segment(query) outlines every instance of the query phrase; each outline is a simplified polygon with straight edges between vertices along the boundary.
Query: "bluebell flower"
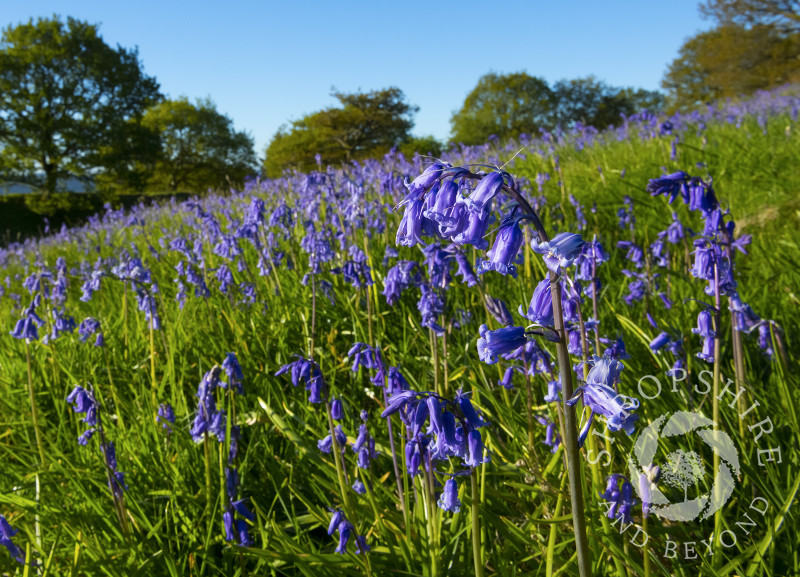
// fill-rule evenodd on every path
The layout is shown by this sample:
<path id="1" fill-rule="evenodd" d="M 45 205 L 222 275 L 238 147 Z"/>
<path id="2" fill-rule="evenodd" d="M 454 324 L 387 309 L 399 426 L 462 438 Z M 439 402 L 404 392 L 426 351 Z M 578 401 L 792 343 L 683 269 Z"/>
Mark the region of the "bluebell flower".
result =
<path id="1" fill-rule="evenodd" d="M 331 403 L 331 415 L 332 419 L 336 420 L 340 420 L 343 416 L 342 403 L 340 399 L 334 398 Z"/>
<path id="2" fill-rule="evenodd" d="M 607 348 L 606 348 L 603 354 L 604 355 L 616 360 L 625 360 L 631 358 L 626 349 L 624 341 L 622 337 L 619 337 L 614 341 L 604 338 L 600 339 L 602 343 L 611 345 Z"/>
<path id="3" fill-rule="evenodd" d="M 229 381 L 229 386 L 238 394 L 244 394 L 242 382 L 244 377 L 242 370 L 235 353 L 227 353 L 226 357 L 222 364 L 221 369 L 227 374 Z M 225 384 L 221 382 L 221 386 L 224 388 Z"/>
<path id="4" fill-rule="evenodd" d="M 367 490 L 365 485 L 364 484 L 360 479 L 356 479 L 352 486 L 353 490 L 357 493 L 361 495 L 362 495 L 366 494 Z"/>
<path id="5" fill-rule="evenodd" d="M 633 522 L 632 515 L 632 511 L 637 502 L 633 496 L 633 488 L 629 480 L 623 475 L 615 474 L 609 477 L 606 492 L 600 495 L 604 499 L 611 502 L 607 515 L 608 519 L 620 519 L 623 524 L 629 524 Z M 622 485 L 618 486 L 621 479 Z"/>
<path id="6" fill-rule="evenodd" d="M 534 291 L 527 312 L 524 311 L 521 304 L 519 308 L 519 314 L 527 318 L 530 322 L 544 326 L 553 326 L 554 322 L 552 303 L 552 294 L 550 284 L 550 273 L 539 283 Z"/>
<path id="7" fill-rule="evenodd" d="M 32 341 L 38 340 L 38 327 L 44 326 L 44 322 L 36 313 L 36 309 L 41 299 L 40 293 L 37 293 L 31 305 L 23 311 L 23 318 L 19 319 L 16 324 L 14 330 L 10 332 L 13 337 L 18 339 Z"/>
<path id="8" fill-rule="evenodd" d="M 772 329 L 773 321 L 766 321 L 758 325 L 758 344 L 760 348 L 767 356 L 772 357 L 773 353 L 772 345 Z"/>
<path id="9" fill-rule="evenodd" d="M 236 530 L 239 543 L 242 546 L 247 547 L 252 545 L 252 541 L 250 537 L 246 522 L 243 520 L 236 520 Z"/>
<path id="10" fill-rule="evenodd" d="M 531 240 L 531 246 L 535 253 L 541 254 L 549 270 L 555 273 L 558 272 L 559 267 L 565 268 L 571 265 L 580 253 L 584 244 L 582 237 L 578 234 L 566 232 L 562 232 L 557 234 L 554 238 L 548 241 L 540 243 L 537 237 Z"/>
<path id="11" fill-rule="evenodd" d="M 404 215 L 398 228 L 396 239 L 396 245 L 411 247 L 419 243 L 426 247 L 426 243 L 422 240 L 423 228 L 423 200 L 413 201 L 406 205 Z"/>
<path id="12" fill-rule="evenodd" d="M 347 521 L 343 512 L 339 510 L 334 510 L 328 529 L 328 536 L 332 535 L 337 530 L 339 526 L 342 522 Z"/>
<path id="13" fill-rule="evenodd" d="M 668 333 L 662 332 L 652 340 L 649 345 L 650 349 L 654 352 L 658 351 L 671 342 L 671 339 Z"/>
<path id="14" fill-rule="evenodd" d="M 256 517 L 247 507 L 245 503 L 245 499 L 235 501 L 231 501 L 231 507 L 240 515 L 251 522 L 255 522 Z"/>
<path id="15" fill-rule="evenodd" d="M 105 463 L 111 474 L 108 482 L 110 490 L 116 499 L 122 498 L 124 491 L 128 490 L 128 486 L 125 482 L 125 473 L 117 471 L 117 461 L 115 447 L 114 443 L 110 441 L 101 445 L 101 450 L 104 456 Z"/>
<path id="16" fill-rule="evenodd" d="M 488 260 L 482 261 L 478 269 L 479 274 L 491 270 L 504 275 L 509 274 L 516 278 L 516 268 L 513 263 L 516 258 L 523 241 L 524 236 L 518 224 L 518 219 L 508 219 L 498 229 L 493 247 L 487 253 Z"/>
<path id="17" fill-rule="evenodd" d="M 480 431 L 474 430 L 470 430 L 467 436 L 468 455 L 462 460 L 465 466 L 473 468 L 477 467 L 484 463 L 490 462 L 490 458 L 488 454 L 484 456 L 484 444 L 483 444 Z"/>
<path id="18" fill-rule="evenodd" d="M 552 379 L 548 381 L 548 389 L 547 393 L 544 398 L 545 402 L 558 402 L 560 399 L 560 394 L 562 389 L 561 385 L 560 378 L 558 379 Z"/>
<path id="19" fill-rule="evenodd" d="M 669 226 L 666 231 L 666 235 L 668 242 L 675 244 L 679 243 L 685 236 L 684 230 L 683 226 L 678 218 L 677 213 L 672 213 L 673 222 Z"/>
<path id="20" fill-rule="evenodd" d="M 496 330 L 490 331 L 486 325 L 481 325 L 479 330 L 480 336 L 477 342 L 477 347 L 480 359 L 488 364 L 493 364 L 497 362 L 499 355 L 511 352 L 524 345 L 527 341 L 524 328 L 520 327 L 511 326 Z"/>
<path id="21" fill-rule="evenodd" d="M 458 498 L 458 488 L 456 480 L 453 478 L 449 478 L 445 483 L 444 490 L 437 503 L 442 510 L 457 514 L 460 510 L 461 502 Z"/>
<path id="22" fill-rule="evenodd" d="M 642 268 L 644 265 L 644 252 L 642 248 L 630 241 L 619 241 L 617 244 L 618 248 L 627 248 L 626 259 L 633 263 L 636 268 Z"/>
<path id="23" fill-rule="evenodd" d="M 542 416 L 537 416 L 536 418 L 538 422 L 546 427 L 546 430 L 544 444 L 551 448 L 552 453 L 556 452 L 561 443 L 561 437 L 558 431 L 558 427 L 554 422 L 547 418 Z"/>
<path id="24" fill-rule="evenodd" d="M 471 402 L 469 395 L 464 393 L 459 389 L 456 395 L 456 401 L 467 422 L 472 429 L 477 429 L 488 425 L 488 423 L 481 419 L 475 410 Z"/>
<path id="25" fill-rule="evenodd" d="M 567 330 L 567 349 L 570 354 L 578 356 L 582 355 L 582 345 L 581 336 L 579 330 Z"/>
<path id="26" fill-rule="evenodd" d="M 511 314 L 506 305 L 505 302 L 500 299 L 494 298 L 487 294 L 485 297 L 485 303 L 488 310 L 498 323 L 504 326 L 509 326 L 513 324 L 513 320 Z"/>
<path id="27" fill-rule="evenodd" d="M 629 435 L 633 433 L 638 415 L 631 413 L 639 407 L 639 401 L 634 398 L 624 396 L 616 393 L 612 387 L 624 367 L 622 363 L 609 357 L 595 357 L 593 365 L 588 374 L 584 385 L 575 390 L 573 397 L 567 401 L 567 405 L 573 406 L 580 398 L 593 414 L 600 414 L 606 417 L 609 430 L 614 431 L 623 430 Z"/>
<path id="28" fill-rule="evenodd" d="M 162 428 L 166 429 L 168 432 L 172 432 L 172 425 L 174 425 L 176 417 L 173 409 L 170 403 L 159 404 L 156 420 L 157 423 L 162 423 Z"/>
<path id="29" fill-rule="evenodd" d="M 315 361 L 301 357 L 297 355 L 297 360 L 282 366 L 274 375 L 277 376 L 290 372 L 293 385 L 297 386 L 305 381 L 305 387 L 309 394 L 309 402 L 314 403 L 319 403 L 323 402 L 323 397 L 327 387 L 326 382 L 317 363 Z"/>
<path id="30" fill-rule="evenodd" d="M 513 389 L 513 385 L 512 381 L 513 375 L 516 369 L 517 368 L 513 366 L 507 367 L 501 380 L 499 380 L 497 384 L 508 390 Z"/>
<path id="31" fill-rule="evenodd" d="M 399 411 L 416 398 L 418 392 L 407 390 L 402 391 L 398 392 L 388 399 L 388 403 L 386 408 L 381 414 L 382 419 Z"/>
<path id="32" fill-rule="evenodd" d="M 493 218 L 490 203 L 486 210 L 482 212 L 465 211 L 463 225 L 457 233 L 451 235 L 452 231 L 448 231 L 448 237 L 453 242 L 459 245 L 472 244 L 477 250 L 485 250 L 488 246 L 488 241 L 484 238 L 489 225 Z"/>
<path id="33" fill-rule="evenodd" d="M 225 532 L 225 539 L 228 543 L 235 539 L 234 519 L 234 514 L 230 509 L 226 509 L 223 513 L 223 520 Z"/>
<path id="34" fill-rule="evenodd" d="M 345 452 L 347 443 L 347 437 L 342 429 L 341 425 L 337 425 L 334 429 L 334 433 L 336 436 L 336 441 L 342 454 Z M 332 453 L 333 443 L 330 433 L 328 435 L 317 443 L 318 449 L 324 453 Z"/>
<path id="35" fill-rule="evenodd" d="M 393 395 L 397 393 L 408 389 L 409 387 L 408 383 L 400 371 L 399 367 L 390 367 L 387 374 L 386 392 L 390 395 Z"/>
<path id="36" fill-rule="evenodd" d="M 669 202 L 672 203 L 678 194 L 687 195 L 686 188 L 688 182 L 691 178 L 688 174 L 682 171 L 680 171 L 655 179 L 650 179 L 646 188 L 647 192 L 650 192 L 652 196 L 664 195 L 669 197 Z"/>
<path id="37" fill-rule="evenodd" d="M 481 214 L 485 212 L 490 205 L 491 201 L 500 191 L 504 183 L 504 178 L 502 174 L 498 172 L 492 172 L 483 177 L 476 187 L 474 191 L 470 194 L 465 203 L 470 211 L 474 213 Z"/>
<path id="38" fill-rule="evenodd" d="M 445 330 L 438 322 L 439 315 L 444 312 L 445 302 L 441 291 L 427 284 L 424 284 L 420 287 L 421 291 L 421 295 L 417 305 L 422 317 L 421 326 L 432 329 L 437 336 L 444 336 Z"/>
<path id="39" fill-rule="evenodd" d="M 429 166 L 417 177 L 410 183 L 406 182 L 405 185 L 409 190 L 409 194 L 406 199 L 397 206 L 401 206 L 407 202 L 409 198 L 418 198 L 434 185 L 442 176 L 445 169 L 449 168 L 449 164 L 436 162 Z"/>
<path id="40" fill-rule="evenodd" d="M 472 287 L 478 284 L 478 279 L 467 257 L 462 252 L 456 252 L 454 256 L 458 267 L 456 273 L 456 275 L 461 277 L 461 282 L 469 287 Z"/>
<path id="41" fill-rule="evenodd" d="M 212 434 L 216 436 L 219 442 L 223 442 L 225 435 L 225 412 L 217 410 L 214 394 L 214 389 L 220 386 L 221 382 L 219 378 L 221 370 L 217 365 L 204 375 L 197 392 L 198 404 L 195 418 L 190 431 L 191 436 L 196 443 L 202 442 L 205 435 Z"/>
<path id="42" fill-rule="evenodd" d="M 729 308 L 734 314 L 735 328 L 739 331 L 747 333 L 752 332 L 762 320 L 754 312 L 750 306 L 742 301 L 738 293 L 734 292 L 729 295 Z"/>
<path id="43" fill-rule="evenodd" d="M 706 361 L 712 363 L 714 362 L 714 340 L 717 334 L 713 329 L 713 316 L 709 311 L 703 310 L 698 315 L 697 328 L 693 328 L 692 332 L 703 337 L 703 350 L 697 354 L 698 358 Z"/>
<path id="44" fill-rule="evenodd" d="M 10 555 L 19 563 L 24 564 L 26 560 L 25 554 L 22 551 L 17 545 L 13 543 L 12 539 L 18 532 L 18 530 L 12 528 L 4 515 L 0 515 L 0 545 L 6 547 Z"/>
<path id="45" fill-rule="evenodd" d="M 401 295 L 403 291 L 409 288 L 417 286 L 422 283 L 422 278 L 419 269 L 418 263 L 414 261 L 401 260 L 393 267 L 388 271 L 384 280 L 384 289 L 383 293 L 386 299 L 388 305 L 394 305 Z"/>
<path id="46" fill-rule="evenodd" d="M 83 422 L 90 426 L 97 425 L 97 405 L 93 394 L 89 391 L 78 385 L 77 384 L 66 399 L 68 403 L 74 404 L 73 409 L 75 413 L 86 413 Z"/>

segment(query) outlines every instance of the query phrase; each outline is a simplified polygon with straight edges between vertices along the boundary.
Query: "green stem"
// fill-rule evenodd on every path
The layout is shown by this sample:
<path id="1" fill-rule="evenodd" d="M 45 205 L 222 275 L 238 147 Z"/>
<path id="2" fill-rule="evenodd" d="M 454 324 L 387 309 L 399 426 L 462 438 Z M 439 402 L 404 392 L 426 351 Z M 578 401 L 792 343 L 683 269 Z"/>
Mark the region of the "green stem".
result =
<path id="1" fill-rule="evenodd" d="M 558 531 L 556 522 L 550 525 L 550 531 L 548 540 L 548 544 L 546 552 L 546 577 L 552 577 L 553 573 L 554 557 Z M 560 487 L 555 508 L 552 516 L 556 518 L 560 516 L 563 505 L 564 497 L 564 490 L 567 483 L 567 475 L 562 475 Z"/>
<path id="2" fill-rule="evenodd" d="M 471 509 L 472 531 L 473 556 L 474 562 L 474 571 L 475 577 L 483 577 L 484 573 L 483 562 L 481 556 L 481 544 L 479 500 L 480 499 L 478 486 L 477 469 L 473 469 L 471 476 Z"/>
<path id="3" fill-rule="evenodd" d="M 551 272 L 551 290 L 555 329 L 560 338 L 557 344 L 557 356 L 562 389 L 562 401 L 564 416 L 564 425 L 565 435 L 564 444 L 568 466 L 568 472 L 573 523 L 578 568 L 580 577 L 590 577 L 592 573 L 586 529 L 584 502 L 581 479 L 581 466 L 579 449 L 577 439 L 577 427 L 575 409 L 566 404 L 573 394 L 571 363 L 567 347 L 561 297 L 561 287 L 555 275 Z"/>
<path id="4" fill-rule="evenodd" d="M 32 416 L 35 432 L 36 441 L 42 468 L 46 468 L 46 461 L 38 417 L 38 412 L 35 397 L 32 375 L 32 370 L 30 350 L 30 346 L 27 338 L 25 342 L 29 397 L 31 406 Z"/>
<path id="5" fill-rule="evenodd" d="M 152 390 L 152 404 L 154 408 L 157 406 L 157 389 L 158 387 L 156 378 L 155 357 L 154 334 L 153 320 L 152 315 L 149 324 L 149 332 L 150 354 L 150 362 Z"/>
<path id="6" fill-rule="evenodd" d="M 645 537 L 645 541 L 643 545 L 643 559 L 644 577 L 650 577 L 650 568 L 649 545 L 649 541 L 647 529 L 648 529 L 648 516 L 643 516 L 642 524 L 642 528 L 644 532 Z"/>

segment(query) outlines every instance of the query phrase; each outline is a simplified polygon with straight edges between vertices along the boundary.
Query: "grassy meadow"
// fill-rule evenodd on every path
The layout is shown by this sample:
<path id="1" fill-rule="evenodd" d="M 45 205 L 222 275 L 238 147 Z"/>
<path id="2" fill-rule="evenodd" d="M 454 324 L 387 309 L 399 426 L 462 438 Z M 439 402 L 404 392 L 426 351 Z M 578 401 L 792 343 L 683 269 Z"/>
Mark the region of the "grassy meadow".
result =
<path id="1" fill-rule="evenodd" d="M 0 448 L 0 512 L 14 530 L 23 563 L 0 549 L 0 575 L 108 576 L 257 575 L 476 575 L 476 556 L 485 575 L 577 575 L 576 554 L 563 445 L 552 452 L 537 416 L 559 422 L 560 402 L 545 402 L 549 375 L 513 372 L 509 388 L 498 385 L 510 363 L 486 364 L 476 348 L 480 325 L 498 329 L 481 295 L 503 299 L 518 325 L 529 324 L 518 315 L 547 271 L 541 258 L 523 245 L 516 278 L 489 270 L 470 288 L 447 260 L 447 285 L 436 319 L 445 335 L 436 337 L 417 310 L 421 291 L 412 281 L 392 305 L 385 296 L 388 271 L 401 261 L 417 261 L 422 279 L 431 273 L 420 247 L 394 247 L 404 209 L 392 210 L 430 160 L 390 154 L 383 159 L 248 184 L 244 190 L 99 214 L 84 225 L 0 249 Z M 577 131 L 535 140 L 450 150 L 443 158 L 455 164 L 504 165 L 549 231 L 569 231 L 600 240 L 610 260 L 597 267 L 599 335 L 607 339 L 597 354 L 622 337 L 627 351 L 618 391 L 640 400 L 635 433 L 608 432 L 602 418 L 594 421 L 595 435 L 582 450 L 581 471 L 591 562 L 594 575 L 800 575 L 800 534 L 794 504 L 800 482 L 798 363 L 800 268 L 800 126 L 790 104 L 775 95 L 770 103 L 674 121 L 672 130 L 651 119 L 631 120 L 629 133 Z M 647 252 L 676 216 L 687 230 L 703 231 L 698 213 L 645 191 L 649 180 L 680 170 L 712 181 L 721 205 L 736 223 L 736 236 L 753 235 L 746 254 L 736 252 L 734 266 L 739 295 L 761 319 L 773 320 L 769 356 L 760 349 L 756 332 L 742 335 L 746 407 L 759 402 L 745 417 L 728 396 L 719 403 L 719 427 L 733 439 L 741 467 L 732 496 L 719 519 L 683 522 L 644 517 L 638 502 L 628 531 L 606 516 L 605 478 L 613 473 L 625 475 L 637 435 L 662 414 L 691 410 L 712 417 L 712 395 L 697 392 L 698 376 L 713 365 L 698 358 L 702 339 L 691 331 L 709 298 L 692 274 L 691 238 L 673 245 L 661 265 L 647 258 L 645 298 L 628 302 L 631 264 L 617 242 L 632 240 Z M 468 472 L 455 457 L 413 477 L 406 473 L 406 426 L 394 415 L 391 422 L 400 476 L 396 478 L 383 392 L 368 367 L 352 371 L 354 342 L 378 347 L 386 366 L 398 368 L 412 391 L 436 391 L 449 400 L 463 389 L 488 425 L 480 429 L 489 461 Z M 341 400 L 346 445 L 341 461 L 317 448 L 332 428 L 326 403 L 310 403 L 305 387 L 276 372 L 298 356 L 313 356 L 327 384 L 327 396 Z M 224 371 L 220 377 L 230 385 L 210 393 L 227 418 L 218 433 L 193 439 L 200 381 L 234 352 L 242 369 L 242 395 Z M 372 550 L 356 555 L 354 538 L 343 555 L 327 529 L 334 509 L 341 508 Z M 663 330 L 682 342 L 689 377 L 675 386 L 665 374 L 675 360 L 668 351 L 653 352 L 648 344 Z M 92 393 L 101 425 L 84 446 L 77 441 L 90 427 L 66 400 L 77 384 Z M 733 379 L 734 366 L 727 298 L 722 301 L 719 372 Z M 357 466 L 356 442 L 363 410 L 375 449 L 367 469 Z M 11 333 L 35 299 L 39 338 L 14 338 Z M 447 479 L 457 480 L 460 512 L 446 512 L 435 504 Z M 705 551 L 716 524 L 736 537 L 736 544 Z M 86 338 L 67 319 L 99 321 L 99 328 Z M 709 468 L 713 456 L 693 438 L 681 448 L 694 450 Z M 620 226 L 618 211 L 632 202 L 635 225 Z M 233 540 L 226 540 L 225 511 L 239 522 Z M 661 378 L 661 395 L 642 384 L 645 374 Z M 608 449 L 608 457 L 592 464 L 595 441 Z M 167 402 L 175 412 L 174 424 L 156 416 Z M 758 452 L 780 446 L 780 462 L 758 463 L 773 454 Z M 630 540 L 646 524 L 647 549 Z M 593 315 L 591 298 L 583 295 L 583 321 Z M 111 441 L 116 449 L 116 464 L 100 449 Z M 472 264 L 485 253 L 470 246 L 465 252 Z M 556 363 L 554 344 L 535 337 Z M 366 269 L 358 251 L 363 251 L 373 283 L 363 287 Z M 243 500 L 250 515 L 232 509 L 231 500 Z M 226 482 L 238 470 L 234 499 Z M 579 402 L 576 412 L 581 425 L 589 414 Z M 763 514 L 753 511 L 753 502 L 769 504 Z M 774 428 L 753 427 L 768 416 Z M 673 305 L 667 309 L 657 293 L 664 293 Z M 754 525 L 736 525 L 749 513 Z M 494 207 L 507 211 L 507 196 Z M 487 230 L 490 247 L 497 224 Z M 350 489 L 359 480 L 365 493 Z M 708 477 L 694 488 L 708 489 Z"/>

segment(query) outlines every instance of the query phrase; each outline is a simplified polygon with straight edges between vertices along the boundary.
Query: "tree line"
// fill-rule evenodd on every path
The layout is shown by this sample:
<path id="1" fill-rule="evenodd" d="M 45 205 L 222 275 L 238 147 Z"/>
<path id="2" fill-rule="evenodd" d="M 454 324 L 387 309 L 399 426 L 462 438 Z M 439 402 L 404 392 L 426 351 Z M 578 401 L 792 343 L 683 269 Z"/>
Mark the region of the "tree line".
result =
<path id="1" fill-rule="evenodd" d="M 81 179 L 103 192 L 184 191 L 197 192 L 225 184 L 228 180 L 240 181 L 257 169 L 253 140 L 247 133 L 234 130 L 232 120 L 216 110 L 215 104 L 206 98 L 192 102 L 185 98 L 167 99 L 160 91 L 158 81 L 144 73 L 137 51 L 107 45 L 98 32 L 98 26 L 71 18 L 42 18 L 4 29 L 0 43 L 0 182 L 27 184 L 46 195 L 54 193 L 68 179 Z"/>
<path id="2" fill-rule="evenodd" d="M 257 160 L 251 135 L 234 129 L 231 119 L 218 111 L 211 99 L 166 98 L 156 79 L 145 74 L 136 49 L 107 46 L 95 24 L 56 16 L 7 27 L 0 38 L 0 182 L 26 183 L 48 196 L 69 178 L 82 179 L 101 192 L 187 191 L 195 192 L 239 182 L 257 171 L 274 178 L 288 169 L 309 170 L 320 164 L 338 164 L 381 155 L 396 147 L 403 152 L 439 155 L 446 145 L 432 137 L 412 137 L 416 108 L 397 87 L 354 93 L 332 92 L 337 104 L 283 125 L 272 137 L 261 160 Z M 452 116 L 450 142 L 479 145 L 494 137 L 503 140 L 579 123 L 601 129 L 619 122 L 621 117 L 646 108 L 655 112 L 691 109 L 724 98 L 747 96 L 755 91 L 800 81 L 800 0 L 705 0 L 700 11 L 716 25 L 686 40 L 661 82 L 665 93 L 627 87 L 613 87 L 594 77 L 560 80 L 553 84 L 523 71 L 505 74 L 491 72 L 482 76 Z"/>

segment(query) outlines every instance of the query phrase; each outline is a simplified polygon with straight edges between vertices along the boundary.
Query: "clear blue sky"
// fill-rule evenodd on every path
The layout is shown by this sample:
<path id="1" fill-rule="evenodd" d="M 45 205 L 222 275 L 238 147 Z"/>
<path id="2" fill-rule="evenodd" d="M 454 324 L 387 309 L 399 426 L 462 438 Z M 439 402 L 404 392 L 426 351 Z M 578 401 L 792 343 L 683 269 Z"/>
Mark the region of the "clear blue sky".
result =
<path id="1" fill-rule="evenodd" d="M 450 117 L 484 73 L 526 71 L 550 81 L 593 74 L 611 84 L 657 89 L 666 67 L 686 38 L 711 25 L 699 17 L 697 0 L 674 0 L 668 3 L 643 0 L 542 0 L 498 2 L 386 2 L 381 0 L 293 2 L 249 1 L 161 1 L 77 0 L 66 2 L 39 0 L 0 0 L 0 24 L 4 28 L 39 16 L 68 15 L 100 25 L 100 32 L 108 44 L 138 49 L 146 73 L 156 77 L 167 96 L 211 97 L 219 110 L 233 119 L 236 127 L 253 135 L 259 155 L 280 125 L 335 103 L 330 95 L 331 87 L 347 92 L 398 86 L 412 103 L 419 106 L 414 133 L 447 139 Z"/>

